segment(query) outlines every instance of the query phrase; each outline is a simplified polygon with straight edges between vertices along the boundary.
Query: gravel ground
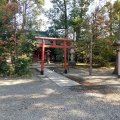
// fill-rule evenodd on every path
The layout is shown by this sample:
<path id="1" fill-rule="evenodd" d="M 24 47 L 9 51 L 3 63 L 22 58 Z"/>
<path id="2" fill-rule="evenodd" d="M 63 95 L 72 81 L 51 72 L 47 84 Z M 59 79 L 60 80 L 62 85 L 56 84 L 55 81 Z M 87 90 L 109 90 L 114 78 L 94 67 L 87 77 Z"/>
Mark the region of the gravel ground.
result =
<path id="1" fill-rule="evenodd" d="M 4 78 L 0 78 L 0 120 L 120 120 L 120 80 L 118 79 L 114 79 L 110 81 L 111 85 L 109 86 L 109 92 L 105 93 L 102 92 L 98 89 L 83 89 L 82 90 L 80 86 L 68 87 L 60 87 L 58 86 L 52 81 L 48 78 L 44 77 L 45 78 L 39 78 L 35 76 L 31 77 L 33 78 L 27 79 L 16 79 Z M 34 74 L 38 74 L 35 72 L 34 70 Z"/>

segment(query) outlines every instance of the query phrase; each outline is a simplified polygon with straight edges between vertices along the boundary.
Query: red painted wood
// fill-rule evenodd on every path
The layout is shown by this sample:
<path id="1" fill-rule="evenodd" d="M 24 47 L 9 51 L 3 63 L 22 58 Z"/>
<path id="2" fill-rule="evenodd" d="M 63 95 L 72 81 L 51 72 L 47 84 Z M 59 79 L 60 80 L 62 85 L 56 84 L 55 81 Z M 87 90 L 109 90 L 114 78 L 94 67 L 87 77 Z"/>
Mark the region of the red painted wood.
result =
<path id="1" fill-rule="evenodd" d="M 55 47 L 56 45 L 56 41 L 54 39 L 53 44 Z"/>
<path id="2" fill-rule="evenodd" d="M 67 70 L 66 61 L 66 41 L 64 41 L 64 69 Z"/>
<path id="3" fill-rule="evenodd" d="M 67 64 L 66 53 L 66 49 L 71 47 L 67 45 L 67 42 L 72 42 L 72 40 L 65 38 L 55 38 L 41 37 L 37 37 L 36 35 L 35 39 L 38 40 L 42 40 L 42 44 L 36 44 L 36 47 L 42 47 L 42 58 L 41 69 L 41 73 L 45 72 L 44 71 L 44 54 L 45 48 L 60 48 L 64 49 L 64 68 L 67 73 L 67 67 L 66 62 Z M 48 44 L 50 45 L 46 44 L 45 45 L 45 40 L 49 40 L 53 41 L 53 44 Z M 56 41 L 60 41 L 63 42 L 63 45 L 56 45 Z"/>
<path id="4" fill-rule="evenodd" d="M 64 48 L 64 46 L 62 45 L 44 45 L 45 48 Z M 40 44 L 36 44 L 36 47 L 42 47 L 42 45 Z M 66 45 L 66 48 L 70 48 L 71 47 Z"/>
<path id="5" fill-rule="evenodd" d="M 42 39 L 42 55 L 41 68 L 41 72 L 44 72 L 44 48 L 45 50 L 44 43 L 44 39 Z"/>
<path id="6" fill-rule="evenodd" d="M 35 39 L 38 40 L 42 40 L 42 39 L 46 40 L 50 40 L 55 41 L 53 40 L 58 41 L 62 41 L 67 40 L 65 41 L 69 42 L 73 41 L 67 38 L 55 38 L 43 37 L 36 36 Z"/>

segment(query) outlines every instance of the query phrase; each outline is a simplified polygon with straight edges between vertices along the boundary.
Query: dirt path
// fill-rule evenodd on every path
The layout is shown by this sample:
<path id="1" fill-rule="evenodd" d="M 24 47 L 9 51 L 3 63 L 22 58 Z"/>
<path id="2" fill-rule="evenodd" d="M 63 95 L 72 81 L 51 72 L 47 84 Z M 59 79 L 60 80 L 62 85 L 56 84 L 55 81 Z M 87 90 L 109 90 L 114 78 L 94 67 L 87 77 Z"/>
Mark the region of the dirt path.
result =
<path id="1" fill-rule="evenodd" d="M 28 79 L 23 78 L 25 79 L 17 78 L 16 79 L 10 78 L 0 78 L 0 120 L 120 120 L 120 80 L 118 79 L 103 80 L 102 82 L 99 78 L 99 80 L 96 80 L 96 78 L 92 78 L 93 80 L 89 79 L 89 83 L 86 81 L 81 81 L 82 85 L 83 86 L 65 87 L 60 87 L 58 86 L 52 81 L 48 78 L 44 77 L 45 78 L 39 78 L 35 75 L 39 74 L 38 71 L 32 71 L 34 72 L 34 76 Z M 101 87 L 95 85 L 97 84 L 96 83 L 100 85 L 106 85 Z M 91 84 L 91 81 L 95 82 Z M 105 83 L 103 84 L 100 83 Z"/>

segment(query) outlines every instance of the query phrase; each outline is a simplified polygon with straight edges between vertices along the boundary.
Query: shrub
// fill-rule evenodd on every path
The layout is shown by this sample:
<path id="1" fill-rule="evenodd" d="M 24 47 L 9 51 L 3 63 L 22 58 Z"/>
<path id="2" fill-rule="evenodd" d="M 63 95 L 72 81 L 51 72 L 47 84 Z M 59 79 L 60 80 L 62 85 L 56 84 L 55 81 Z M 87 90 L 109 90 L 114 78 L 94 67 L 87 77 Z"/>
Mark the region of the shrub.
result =
<path id="1" fill-rule="evenodd" d="M 10 74 L 10 66 L 6 64 L 8 63 L 1 61 L 0 62 L 0 75 L 3 76 L 9 76 Z"/>
<path id="2" fill-rule="evenodd" d="M 19 76 L 21 76 L 26 75 L 30 73 L 29 67 L 29 63 L 27 59 L 23 58 L 17 58 L 15 61 L 15 74 Z"/>
<path id="3" fill-rule="evenodd" d="M 110 65 L 110 64 L 109 60 L 104 58 L 105 57 L 99 56 L 94 56 L 93 59 L 93 63 L 97 64 L 101 66 L 104 66 L 109 67 Z"/>

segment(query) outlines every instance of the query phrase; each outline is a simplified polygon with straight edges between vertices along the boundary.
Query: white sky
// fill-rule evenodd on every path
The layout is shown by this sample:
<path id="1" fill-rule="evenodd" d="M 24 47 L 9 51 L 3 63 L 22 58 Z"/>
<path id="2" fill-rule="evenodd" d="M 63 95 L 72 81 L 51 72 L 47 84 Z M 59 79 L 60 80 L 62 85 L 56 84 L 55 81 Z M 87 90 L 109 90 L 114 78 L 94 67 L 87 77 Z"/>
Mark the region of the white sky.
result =
<path id="1" fill-rule="evenodd" d="M 103 1 L 103 3 L 108 2 L 110 2 L 115 3 L 113 2 L 117 0 L 94 0 L 94 3 L 96 3 L 92 6 L 96 6 L 102 3 Z M 47 9 L 51 8 L 52 6 L 52 2 L 51 4 L 50 0 L 45 0 L 45 4 L 44 8 Z"/>
<path id="2" fill-rule="evenodd" d="M 95 8 L 95 6 L 101 5 L 105 3 L 106 2 L 110 2 L 115 3 L 113 2 L 117 0 L 94 0 L 94 4 L 91 5 L 91 9 L 94 10 Z M 40 17 L 43 18 L 44 24 L 42 28 L 42 30 L 46 30 L 50 25 L 48 21 L 47 17 L 46 17 L 43 15 Z M 50 0 L 45 0 L 45 4 L 43 8 L 45 9 L 45 11 L 51 8 L 52 8 L 52 2 L 51 4 Z"/>
<path id="3" fill-rule="evenodd" d="M 94 11 L 95 7 L 99 6 L 103 6 L 106 2 L 112 2 L 112 4 L 117 0 L 94 0 L 93 5 L 92 3 L 89 7 L 89 12 L 90 12 Z"/>
<path id="4" fill-rule="evenodd" d="M 48 21 L 48 19 L 43 13 L 41 16 L 42 21 L 43 19 L 43 24 L 41 29 L 42 31 L 47 30 L 50 25 Z M 45 4 L 43 8 L 44 8 L 45 11 L 50 9 L 52 6 L 52 2 L 51 4 L 50 0 L 45 0 Z"/>
<path id="5" fill-rule="evenodd" d="M 52 6 L 52 2 L 51 4 L 50 0 L 45 0 L 45 4 L 44 8 L 47 9 L 51 8 Z"/>

